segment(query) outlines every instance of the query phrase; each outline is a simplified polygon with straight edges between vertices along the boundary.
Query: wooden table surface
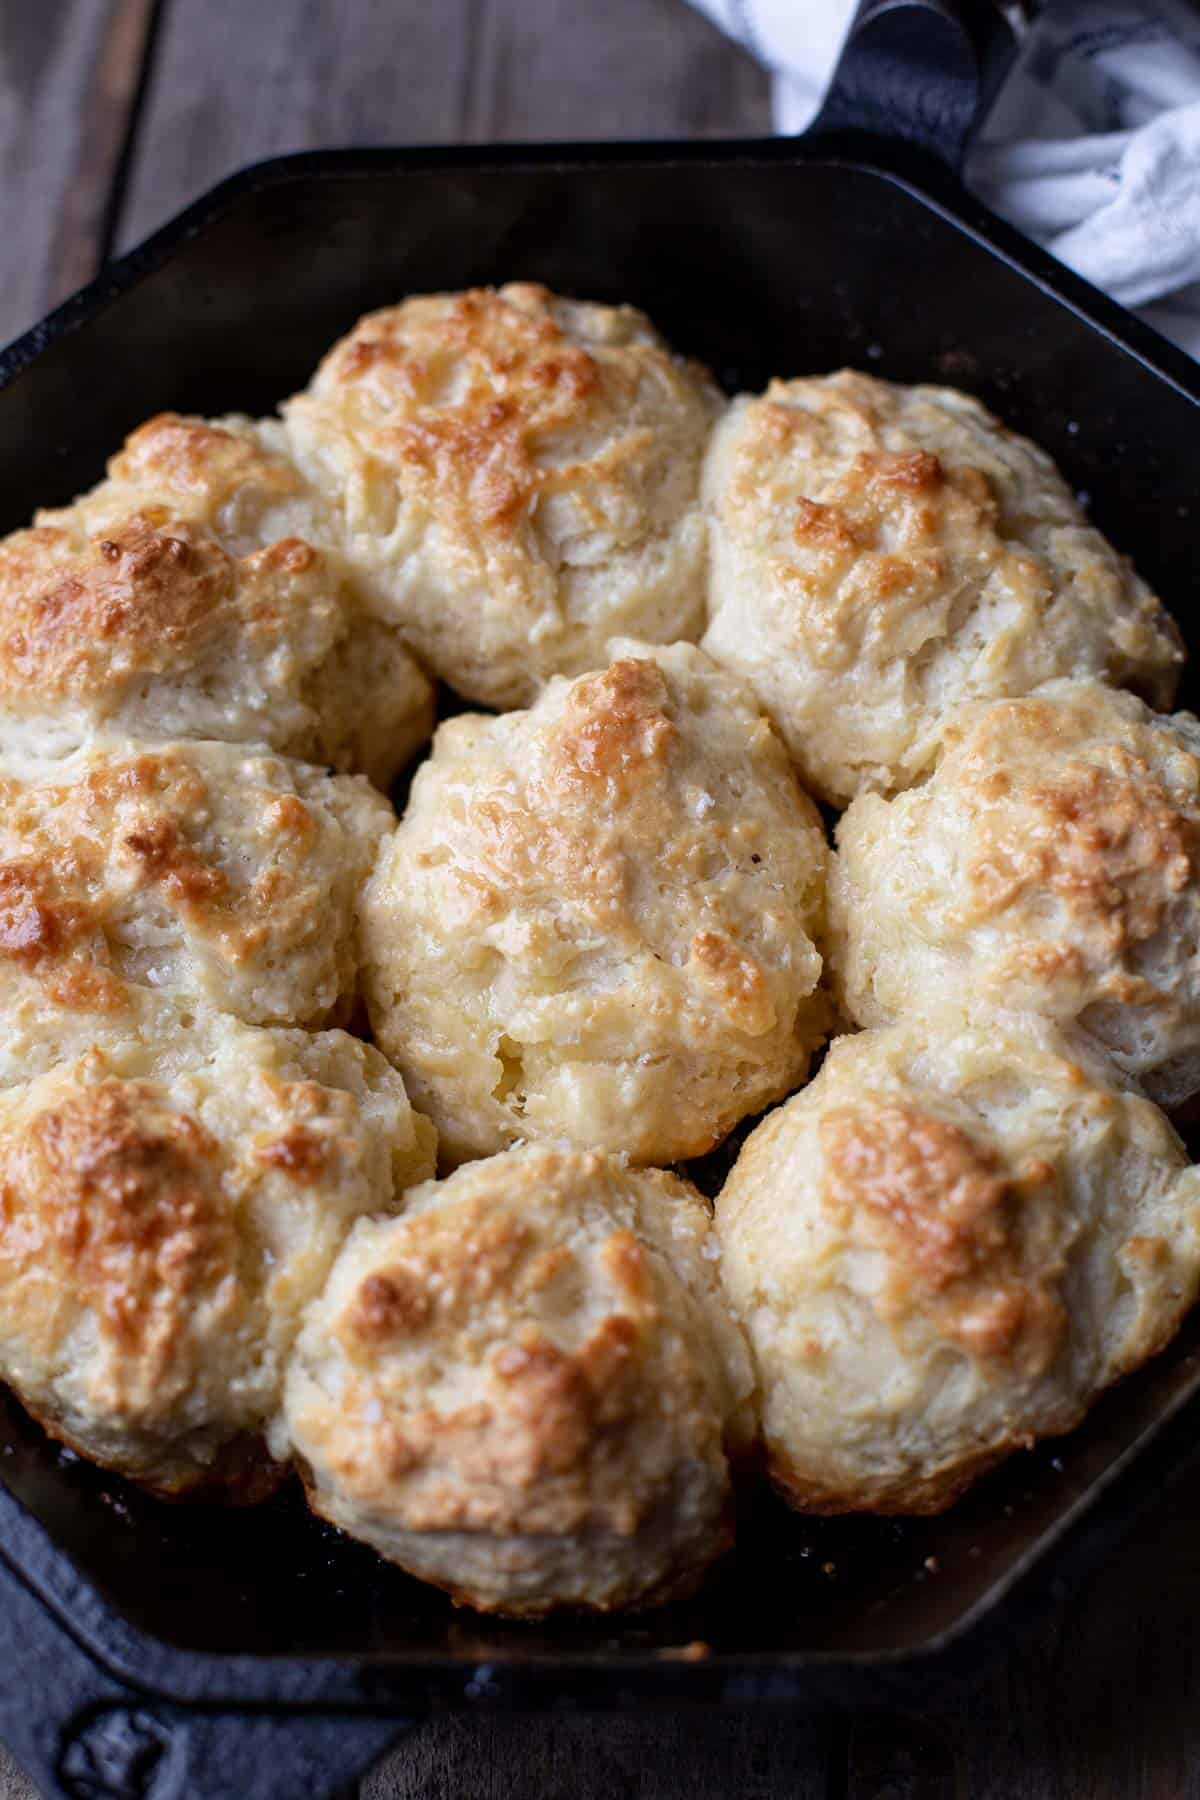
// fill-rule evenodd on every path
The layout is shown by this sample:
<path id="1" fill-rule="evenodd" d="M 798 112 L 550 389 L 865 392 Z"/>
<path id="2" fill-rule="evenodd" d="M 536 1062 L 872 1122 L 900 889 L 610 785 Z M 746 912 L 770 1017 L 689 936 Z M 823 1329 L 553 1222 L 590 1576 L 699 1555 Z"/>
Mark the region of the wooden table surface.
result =
<path id="1" fill-rule="evenodd" d="M 769 96 L 764 75 L 678 0 L 0 0 L 0 340 L 6 340 L 213 181 L 247 161 L 280 151 L 335 144 L 737 134 L 769 130 Z M 603 1718 L 455 1717 L 429 1725 L 363 1783 L 368 1800 L 668 1800 L 1086 1800 L 1180 1800 L 1200 1793 L 1200 1544 L 1194 1525 L 1200 1503 L 1200 1476 L 1165 1495 L 1137 1538 L 1016 1652 L 979 1679 L 967 1697 L 909 1716 L 802 1717 L 791 1713 Z M 30 1800 L 30 1784 L 0 1752 L 0 1800 Z"/>

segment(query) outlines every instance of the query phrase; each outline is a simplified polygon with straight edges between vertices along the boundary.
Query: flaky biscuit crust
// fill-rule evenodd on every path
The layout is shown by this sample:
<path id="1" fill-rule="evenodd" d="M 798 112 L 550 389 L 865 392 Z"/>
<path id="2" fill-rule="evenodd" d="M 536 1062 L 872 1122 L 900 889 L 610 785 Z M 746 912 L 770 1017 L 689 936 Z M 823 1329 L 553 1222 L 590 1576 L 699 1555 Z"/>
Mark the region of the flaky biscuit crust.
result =
<path id="1" fill-rule="evenodd" d="M 763 396 L 736 400 L 712 438 L 703 477 L 711 540 L 710 621 L 703 647 L 750 682 L 781 730 L 812 792 L 841 806 L 860 792 L 904 789 L 933 761 L 940 718 L 951 706 L 971 699 L 1024 693 L 1055 676 L 1092 675 L 1135 689 L 1160 706 L 1171 702 L 1183 653 L 1174 623 L 1131 567 L 1093 527 L 1045 452 L 1007 430 L 973 398 L 948 388 L 900 386 L 846 370 L 834 375 L 773 382 Z"/>
<path id="2" fill-rule="evenodd" d="M 0 1018 L 11 997 L 12 979 L 34 974 L 46 988 L 71 998 L 81 981 L 137 982 L 187 995 L 253 1022 L 314 1026 L 348 1017 L 358 988 L 357 905 L 360 888 L 394 816 L 385 800 L 362 777 L 341 777 L 267 753 L 203 741 L 152 744 L 99 735 L 76 753 L 47 764 L 0 754 Z"/>
<path id="3" fill-rule="evenodd" d="M 40 514 L 36 526 L 0 541 L 0 743 L 33 751 L 70 747 L 101 726 L 146 736 L 199 737 L 263 744 L 310 761 L 362 772 L 384 786 L 432 730 L 433 690 L 395 633 L 368 616 L 321 520 L 320 509 L 279 447 L 278 428 L 239 420 L 216 425 L 162 414 L 136 431 L 110 465 L 108 480 L 70 507 Z"/>
<path id="4" fill-rule="evenodd" d="M 337 519 L 342 547 L 384 617 L 397 621 L 423 661 L 465 697 L 498 708 L 529 704 L 547 676 L 597 667 L 608 637 L 622 633 L 660 642 L 697 636 L 703 625 L 705 538 L 698 493 L 700 459 L 720 398 L 701 369 L 672 354 L 639 312 L 560 299 L 535 283 L 420 297 L 366 317 L 326 357 L 308 390 L 283 408 L 292 451 Z"/>
<path id="5" fill-rule="evenodd" d="M 316 1296 L 353 1220 L 391 1207 L 399 1188 L 433 1169 L 433 1132 L 409 1108 L 400 1080 L 376 1051 L 340 1033 L 254 1030 L 217 1014 L 189 1014 L 180 1004 L 132 991 L 121 1021 L 100 1022 L 84 1052 L 0 1091 L 0 1374 L 34 1415 L 91 1458 L 167 1493 L 239 1475 L 246 1439 L 261 1438 L 278 1407 L 284 1364 L 306 1304 Z"/>
<path id="6" fill-rule="evenodd" d="M 693 1188 L 658 1171 L 634 1171 L 605 1156 L 526 1147 L 470 1166 L 407 1194 L 399 1219 L 357 1226 L 301 1336 L 287 1376 L 284 1430 L 305 1461 L 315 1508 L 401 1565 L 477 1608 L 534 1616 L 560 1606 L 606 1610 L 685 1593 L 729 1542 L 727 1448 L 745 1442 L 751 1383 L 744 1341 L 722 1305 L 708 1209 Z"/>
<path id="7" fill-rule="evenodd" d="M 1162 1104 L 1179 1104 L 1200 1087 L 1200 729 L 1192 715 L 1157 716 L 1135 697 L 1086 681 L 1054 683 L 1026 699 L 965 706 L 946 721 L 940 763 L 925 785 L 888 801 L 864 796 L 839 823 L 832 893 L 831 957 L 845 1010 L 868 1025 L 923 1006 L 929 993 L 955 993 L 990 1006 L 1022 1007 L 1083 1026 Z"/>
<path id="8" fill-rule="evenodd" d="M 332 547 L 332 532 L 320 500 L 292 462 L 282 428 L 275 420 L 232 415 L 214 421 L 166 411 L 149 418 L 132 433 L 107 465 L 107 478 L 65 510 L 40 515 L 49 525 L 67 519 L 82 526 L 90 538 L 104 536 L 134 508 L 159 509 L 176 521 L 193 525 L 215 540 L 231 555 L 239 558 L 280 540 L 297 539 L 324 551 Z"/>
<path id="9" fill-rule="evenodd" d="M 797 1085 L 826 1029 L 827 1009 L 819 984 L 826 853 L 820 820 L 798 786 L 774 731 L 739 685 L 691 646 L 651 647 L 618 640 L 610 666 L 591 676 L 551 682 L 535 708 L 494 719 L 465 715 L 445 723 L 413 784 L 406 817 L 385 847 L 363 903 L 364 985 L 376 1039 L 401 1069 L 415 1103 L 433 1117 L 449 1162 L 500 1150 L 526 1137 L 626 1153 L 636 1162 L 665 1163 L 707 1151 L 738 1121 Z"/>
<path id="10" fill-rule="evenodd" d="M 1157 1352 L 1172 1335 L 1200 1287 L 1200 1178 L 1162 1114 L 1083 1039 L 1068 1040 L 1046 1021 L 1009 1014 L 969 1021 L 929 1006 L 921 1019 L 836 1040 L 815 1081 L 772 1114 L 748 1139 L 716 1205 L 725 1285 L 755 1356 L 769 1469 L 779 1488 L 801 1508 L 818 1511 L 937 1512 L 1010 1450 L 1074 1428 L 1101 1389 Z"/>

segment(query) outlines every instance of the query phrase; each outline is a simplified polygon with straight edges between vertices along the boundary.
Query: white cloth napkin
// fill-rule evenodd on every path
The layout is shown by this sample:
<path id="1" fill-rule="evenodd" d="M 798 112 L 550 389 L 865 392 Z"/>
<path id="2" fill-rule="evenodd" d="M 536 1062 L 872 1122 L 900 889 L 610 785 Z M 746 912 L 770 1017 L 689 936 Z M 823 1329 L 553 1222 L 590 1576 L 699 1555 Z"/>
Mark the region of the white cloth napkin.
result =
<path id="1" fill-rule="evenodd" d="M 988 204 L 1184 347 L 1200 357 L 1200 7 L 1183 0 L 1051 0 L 1024 42 L 1021 55 L 969 158 L 965 179 Z M 854 0 L 691 0 L 773 70 L 775 123 L 782 134 L 802 131 L 816 111 L 855 6 Z"/>

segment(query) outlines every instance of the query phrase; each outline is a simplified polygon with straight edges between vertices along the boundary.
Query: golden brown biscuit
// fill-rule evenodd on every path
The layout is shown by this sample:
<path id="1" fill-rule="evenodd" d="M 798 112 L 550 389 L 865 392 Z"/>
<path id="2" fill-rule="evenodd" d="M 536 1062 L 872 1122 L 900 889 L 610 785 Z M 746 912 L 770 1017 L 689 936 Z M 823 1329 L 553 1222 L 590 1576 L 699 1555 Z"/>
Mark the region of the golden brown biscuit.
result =
<path id="1" fill-rule="evenodd" d="M 372 593 L 380 616 L 396 621 L 423 661 L 466 697 L 499 708 L 528 704 L 551 673 L 575 674 L 599 664 L 607 638 L 622 632 L 657 642 L 696 636 L 703 625 L 705 545 L 698 491 L 700 459 L 720 399 L 703 371 L 671 353 L 640 312 L 560 299 L 541 287 L 523 282 L 501 288 L 419 297 L 366 317 L 326 357 L 309 388 L 283 409 L 295 457 L 336 514 L 344 551 Z"/>
<path id="2" fill-rule="evenodd" d="M 230 415 L 213 421 L 165 411 L 152 417 L 132 432 L 107 465 L 106 479 L 64 509 L 40 513 L 39 522 L 81 527 L 91 539 L 103 536 L 122 525 L 132 511 L 160 512 L 175 522 L 191 524 L 216 539 L 230 555 L 242 558 L 281 540 L 299 539 L 326 552 L 332 544 L 332 523 L 318 495 L 307 484 L 292 461 L 282 426 L 276 420 Z"/>
<path id="3" fill-rule="evenodd" d="M 253 1030 L 224 1015 L 192 1014 L 162 998 L 133 993 L 120 1033 L 98 1020 L 93 1042 L 72 1060 L 0 1092 L 0 1376 L 51 1431 L 85 1455 L 159 1490 L 176 1492 L 197 1484 L 244 1483 L 252 1452 L 278 1406 L 284 1364 L 305 1307 L 320 1289 L 353 1219 L 389 1209 L 400 1186 L 431 1173 L 434 1132 L 408 1105 L 401 1080 L 377 1052 L 342 1033 Z"/>
<path id="4" fill-rule="evenodd" d="M 361 777 L 338 776 L 264 752 L 216 742 L 146 743 L 101 734 L 66 758 L 47 763 L 0 755 L 0 1016 L 13 984 L 30 977 L 66 994 L 82 980 L 130 981 L 181 993 L 252 1022 L 314 1026 L 348 1016 L 358 984 L 356 903 L 383 836 L 395 821 L 389 804 Z"/>
<path id="5" fill-rule="evenodd" d="M 283 1430 L 307 1467 L 314 1508 L 403 1567 L 482 1610 L 536 1616 L 561 1607 L 603 1610 L 662 1602 L 688 1592 L 731 1540 L 727 1448 L 742 1446 L 751 1423 L 749 1358 L 721 1297 L 708 1209 L 692 1187 L 658 1171 L 635 1171 L 603 1155 L 523 1147 L 409 1192 L 399 1218 L 358 1225 L 308 1316 L 287 1374 Z"/>
<path id="6" fill-rule="evenodd" d="M 432 730 L 432 689 L 394 632 L 366 615 L 337 552 L 321 548 L 319 509 L 267 429 L 236 421 L 219 426 L 163 414 L 134 433 L 102 484 L 71 507 L 41 514 L 35 527 L 0 541 L 0 742 L 45 752 L 73 746 L 98 727 L 114 727 L 140 736 L 199 737 L 263 744 L 310 761 L 362 772 L 384 786 Z"/>
<path id="7" fill-rule="evenodd" d="M 950 1504 L 971 1481 L 1013 1449 L 1073 1428 L 1101 1389 L 1157 1352 L 1172 1335 L 1200 1286 L 1200 1176 L 1161 1113 L 1128 1086 L 1095 1047 L 1066 1040 L 1045 1020 L 999 1016 L 970 1023 L 934 1015 L 837 1040 L 811 1086 L 769 1116 L 748 1139 L 716 1206 L 724 1281 L 756 1358 L 770 1471 L 781 1490 L 801 1508 L 817 1511 L 935 1512 Z"/>
<path id="8" fill-rule="evenodd" d="M 830 953 L 847 1011 L 859 1024 L 874 1024 L 924 1006 L 930 995 L 956 993 L 972 1001 L 1035 1011 L 1083 1026 L 1162 1104 L 1179 1104 L 1200 1086 L 1200 723 L 1189 714 L 1156 716 L 1139 700 L 1092 682 L 1061 682 L 1025 699 L 967 705 L 946 722 L 941 760 L 925 785 L 888 801 L 865 795 L 846 812 L 839 826 Z"/>
<path id="9" fill-rule="evenodd" d="M 384 848 L 364 901 L 364 986 L 376 1039 L 402 1070 L 414 1101 L 434 1119 L 450 1162 L 500 1150 L 525 1137 L 627 1153 L 636 1163 L 665 1163 L 707 1151 L 737 1122 L 798 1084 L 827 1027 L 816 944 L 823 920 L 826 847 L 817 814 L 799 788 L 780 742 L 746 691 L 692 646 L 651 647 L 618 639 L 611 667 L 587 677 L 552 680 L 533 709 L 496 718 L 464 715 L 444 723 L 413 784 L 407 814 Z"/>
<path id="10" fill-rule="evenodd" d="M 837 375 L 772 383 L 764 396 L 736 400 L 713 436 L 703 476 L 711 539 L 710 621 L 703 647 L 749 682 L 778 725 L 813 792 L 840 805 L 862 791 L 902 789 L 920 777 L 934 758 L 941 716 L 962 700 L 1024 694 L 1055 676 L 1092 675 L 1135 689 L 1164 707 L 1173 697 L 1183 649 L 1172 621 L 1131 567 L 1090 524 L 1047 454 L 1006 429 L 976 401 L 949 388 L 899 386 L 845 370 Z"/>

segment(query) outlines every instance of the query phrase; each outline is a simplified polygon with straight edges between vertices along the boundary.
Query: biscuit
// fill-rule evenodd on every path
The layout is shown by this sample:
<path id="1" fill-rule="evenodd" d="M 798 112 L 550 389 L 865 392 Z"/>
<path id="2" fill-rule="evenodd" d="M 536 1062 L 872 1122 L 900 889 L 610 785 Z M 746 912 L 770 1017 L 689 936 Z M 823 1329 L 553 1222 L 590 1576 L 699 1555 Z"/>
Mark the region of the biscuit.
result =
<path id="1" fill-rule="evenodd" d="M 1200 1286 L 1200 1176 L 1163 1116 L 1086 1041 L 1069 1042 L 1046 1020 L 1003 1016 L 967 1023 L 935 1014 L 837 1040 L 814 1082 L 761 1123 L 748 1140 L 716 1204 L 723 1277 L 756 1359 L 769 1473 L 794 1505 L 812 1511 L 937 1512 L 1013 1449 L 1073 1428 L 1101 1389 L 1163 1348 Z"/>
<path id="2" fill-rule="evenodd" d="M 266 428 L 232 420 L 221 426 L 161 414 L 132 435 L 98 488 L 68 508 L 41 513 L 35 526 L 0 541 L 0 745 L 57 754 L 103 726 L 146 737 L 200 737 L 264 745 L 309 761 L 362 772 L 384 787 L 432 731 L 433 691 L 395 632 L 364 613 L 351 578 L 334 549 L 321 548 L 320 510 Z"/>
<path id="3" fill-rule="evenodd" d="M 481 1610 L 536 1617 L 556 1608 L 605 1610 L 658 1603 L 689 1592 L 731 1539 L 728 1450 L 745 1448 L 752 1383 L 745 1345 L 720 1296 L 708 1208 L 692 1187 L 659 1171 L 635 1171 L 606 1156 L 528 1146 L 478 1163 L 407 1193 L 399 1218 L 358 1224 L 306 1319 L 287 1373 L 282 1430 L 303 1462 L 315 1510 L 411 1572 Z"/>
<path id="4" fill-rule="evenodd" d="M 1028 698 L 965 706 L 946 722 L 942 756 L 926 784 L 890 800 L 864 795 L 839 822 L 830 951 L 844 1006 L 857 1023 L 873 1024 L 925 1006 L 931 994 L 947 994 L 1079 1022 L 1160 1104 L 1177 1105 L 1200 1087 L 1200 723 L 1191 715 L 1157 716 L 1136 698 L 1088 681 L 1054 683 Z"/>
<path id="5" fill-rule="evenodd" d="M 321 500 L 302 477 L 291 458 L 283 428 L 277 420 L 231 415 L 212 420 L 164 411 L 136 428 L 107 464 L 106 478 L 65 509 L 41 511 L 38 521 L 84 531 L 89 538 L 100 538 L 119 528 L 132 512 L 145 511 L 194 526 L 215 539 L 233 558 L 244 557 L 279 541 L 298 539 L 324 551 L 332 547 L 332 523 Z"/>
<path id="6" fill-rule="evenodd" d="M 737 1122 L 797 1086 L 827 1026 L 816 940 L 823 925 L 826 849 L 822 828 L 774 732 L 746 691 L 693 646 L 652 647 L 618 639 L 610 667 L 586 677 L 553 679 L 532 709 L 495 718 L 464 714 L 443 724 L 413 783 L 407 813 L 384 847 L 363 904 L 364 988 L 376 1040 L 402 1071 L 414 1102 L 434 1118 L 448 1162 L 489 1154 L 530 1137 L 627 1154 L 637 1163 L 665 1163 L 706 1152 Z"/>
<path id="7" fill-rule="evenodd" d="M 341 1033 L 257 1030 L 216 1014 L 190 1014 L 165 998 L 132 991 L 122 1030 L 104 1017 L 76 1057 L 0 1091 L 0 1376 L 54 1435 L 97 1462 L 165 1493 L 226 1483 L 236 1490 L 266 1457 L 260 1441 L 279 1405 L 284 1365 L 306 1304 L 318 1293 L 353 1220 L 389 1209 L 401 1187 L 432 1172 L 433 1131 L 408 1105 L 401 1080 L 376 1051 Z M 260 1468 L 249 1482 L 254 1496 L 267 1484 Z M 78 1012 L 72 1021 L 80 1043 L 89 1035 Z"/>
<path id="8" fill-rule="evenodd" d="M 705 536 L 698 491 L 700 459 L 720 399 L 703 370 L 672 353 L 638 311 L 565 300 L 532 283 L 426 296 L 366 316 L 325 358 L 309 387 L 282 409 L 295 457 L 336 516 L 343 548 L 382 617 L 396 621 L 424 663 L 468 699 L 501 709 L 530 703 L 549 674 L 577 674 L 600 664 L 608 637 L 621 633 L 659 642 L 698 636 L 704 622 Z"/>
<path id="9" fill-rule="evenodd" d="M 263 751 L 204 741 L 148 744 L 99 734 L 84 748 L 51 763 L 0 755 L 0 1018 L 15 979 L 35 978 L 69 1003 L 79 984 L 130 981 L 172 990 L 255 1023 L 315 1026 L 349 1016 L 356 992 L 358 961 L 356 910 L 359 891 L 394 816 L 386 800 L 361 777 L 335 776 Z"/>
<path id="10" fill-rule="evenodd" d="M 710 617 L 705 650 L 748 681 L 781 730 L 812 792 L 841 806 L 859 792 L 899 790 L 918 779 L 934 759 L 940 718 L 959 701 L 1024 694 L 1054 676 L 1091 675 L 1134 689 L 1160 707 L 1171 703 L 1183 650 L 1170 617 L 1123 557 L 1091 525 L 1047 454 L 1006 429 L 975 400 L 948 388 L 898 386 L 846 370 L 832 376 L 773 382 L 764 396 L 737 399 L 714 434 L 703 473 L 711 544 Z"/>

